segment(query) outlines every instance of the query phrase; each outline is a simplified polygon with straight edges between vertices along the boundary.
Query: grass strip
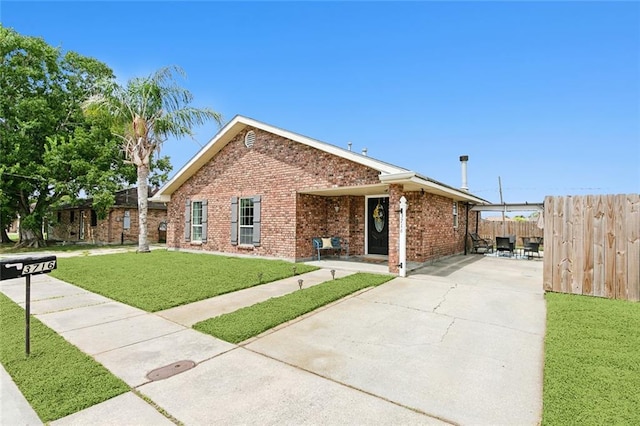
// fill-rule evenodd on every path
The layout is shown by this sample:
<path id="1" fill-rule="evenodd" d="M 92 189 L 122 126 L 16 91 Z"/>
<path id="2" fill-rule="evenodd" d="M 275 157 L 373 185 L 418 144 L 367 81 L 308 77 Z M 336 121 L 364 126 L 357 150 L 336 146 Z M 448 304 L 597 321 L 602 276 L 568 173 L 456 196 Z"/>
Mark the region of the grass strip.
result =
<path id="1" fill-rule="evenodd" d="M 235 257 L 161 250 L 155 250 L 149 253 L 124 253 L 83 257 L 62 258 L 58 260 L 58 268 L 50 275 L 88 290 L 149 312 L 154 312 L 194 302 L 227 293 L 293 276 L 294 266 L 298 274 L 312 271 L 319 268 L 303 264 L 295 264 L 285 261 Z"/>
<path id="2" fill-rule="evenodd" d="M 394 276 L 363 273 L 358 273 L 330 281 L 282 296 L 269 299 L 245 308 L 200 322 L 194 325 L 195 329 L 232 343 L 238 343 L 272 328 L 362 289 L 380 285 L 394 278 Z"/>
<path id="3" fill-rule="evenodd" d="M 30 321 L 30 338 L 31 353 L 28 358 L 25 353 L 25 310 L 0 292 L 0 361 L 43 422 L 49 422 L 66 416 L 131 390 L 125 383 L 113 375 L 103 366 L 68 342 L 33 316 Z"/>
<path id="4" fill-rule="evenodd" d="M 547 293 L 545 297 L 547 304 L 547 329 L 545 341 L 545 357 L 543 403 L 543 425 L 563 425 L 570 424 L 589 425 L 640 424 L 640 303 L 631 302 L 576 295 Z"/>

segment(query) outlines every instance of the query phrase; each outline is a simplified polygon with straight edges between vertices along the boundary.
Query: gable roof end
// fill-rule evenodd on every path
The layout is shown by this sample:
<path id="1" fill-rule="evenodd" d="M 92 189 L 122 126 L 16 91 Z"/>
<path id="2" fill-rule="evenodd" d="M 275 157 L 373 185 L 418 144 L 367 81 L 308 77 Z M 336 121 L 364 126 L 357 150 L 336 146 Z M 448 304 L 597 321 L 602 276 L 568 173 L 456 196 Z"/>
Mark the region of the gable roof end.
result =
<path id="1" fill-rule="evenodd" d="M 384 184 L 396 183 L 403 184 L 405 189 L 410 191 L 423 189 L 427 192 L 445 195 L 459 201 L 466 201 L 476 204 L 488 204 L 488 202 L 467 192 L 444 184 L 406 169 L 345 149 L 246 117 L 237 115 L 225 125 L 219 131 L 207 144 L 179 170 L 175 176 L 162 186 L 149 201 L 168 202 L 175 191 L 218 153 L 242 131 L 248 127 L 259 129 L 345 159 L 378 171 L 380 175 L 380 182 Z"/>
<path id="2" fill-rule="evenodd" d="M 172 194 L 187 180 L 208 162 L 238 134 L 247 127 L 251 127 L 265 131 L 349 160 L 376 170 L 383 174 L 406 172 L 407 170 L 339 147 L 267 124 L 238 114 L 232 120 L 222 127 L 218 133 L 193 157 L 179 170 L 175 176 L 162 186 L 154 196 L 153 201 L 169 202 Z"/>

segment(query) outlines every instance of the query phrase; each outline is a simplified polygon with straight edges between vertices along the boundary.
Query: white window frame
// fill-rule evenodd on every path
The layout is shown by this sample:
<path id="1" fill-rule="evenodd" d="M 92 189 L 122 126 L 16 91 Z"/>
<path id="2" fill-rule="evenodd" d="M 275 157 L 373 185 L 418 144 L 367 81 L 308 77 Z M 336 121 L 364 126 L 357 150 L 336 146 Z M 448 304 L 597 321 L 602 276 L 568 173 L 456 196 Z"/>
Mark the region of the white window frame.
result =
<path id="1" fill-rule="evenodd" d="M 131 227 L 131 218 L 129 209 L 124 211 L 123 222 L 123 230 L 129 230 Z"/>
<path id="2" fill-rule="evenodd" d="M 80 213 L 79 233 L 79 238 L 80 240 L 84 240 L 85 238 L 85 212 L 83 209 Z"/>
<path id="3" fill-rule="evenodd" d="M 203 202 L 200 200 L 196 201 L 191 201 L 191 242 L 203 242 Z M 200 210 L 199 211 L 199 216 L 196 215 L 196 209 Z M 200 221 L 196 221 L 197 218 Z"/>
<path id="4" fill-rule="evenodd" d="M 254 210 L 255 206 L 253 197 L 242 197 L 238 199 L 238 240 L 239 244 L 244 246 L 253 245 L 254 222 L 255 212 Z M 243 204 L 248 203 L 251 205 L 246 208 L 250 210 L 250 215 L 244 213 L 248 213 L 243 211 Z M 250 233 L 246 231 L 250 229 Z M 251 223 L 244 223 L 245 221 Z"/>
<path id="5" fill-rule="evenodd" d="M 459 225 L 458 210 L 458 203 L 457 201 L 453 201 L 453 225 L 454 229 L 457 229 Z"/>

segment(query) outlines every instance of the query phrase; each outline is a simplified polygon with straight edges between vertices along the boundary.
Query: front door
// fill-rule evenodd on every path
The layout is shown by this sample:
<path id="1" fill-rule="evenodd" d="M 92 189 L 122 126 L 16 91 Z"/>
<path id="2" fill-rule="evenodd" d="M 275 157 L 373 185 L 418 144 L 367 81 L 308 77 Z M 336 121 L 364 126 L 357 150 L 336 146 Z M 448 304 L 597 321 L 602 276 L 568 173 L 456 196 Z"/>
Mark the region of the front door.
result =
<path id="1" fill-rule="evenodd" d="M 367 199 L 367 213 L 368 217 L 367 236 L 367 254 L 374 254 L 388 255 L 388 197 L 373 197 Z"/>

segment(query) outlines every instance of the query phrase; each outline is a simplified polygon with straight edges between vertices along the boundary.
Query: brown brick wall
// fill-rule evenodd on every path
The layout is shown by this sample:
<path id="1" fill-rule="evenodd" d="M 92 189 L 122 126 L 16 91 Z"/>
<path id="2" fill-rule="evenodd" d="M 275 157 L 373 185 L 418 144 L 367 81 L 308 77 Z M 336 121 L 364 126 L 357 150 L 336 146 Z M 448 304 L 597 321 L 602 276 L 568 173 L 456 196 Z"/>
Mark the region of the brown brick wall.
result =
<path id="1" fill-rule="evenodd" d="M 246 131 L 239 134 L 206 165 L 198 171 L 173 194 L 169 206 L 170 221 L 167 236 L 168 247 L 184 249 L 196 249 L 297 259 L 311 258 L 313 254 L 311 237 L 332 234 L 343 236 L 348 229 L 349 198 L 332 197 L 328 198 L 299 194 L 303 189 L 364 185 L 379 183 L 378 171 L 258 129 L 253 129 L 257 135 L 253 148 L 246 148 L 243 143 Z M 230 197 L 246 197 L 254 195 L 261 195 L 261 245 L 257 247 L 233 246 L 230 241 Z M 208 241 L 200 245 L 184 241 L 184 216 L 186 198 L 193 200 L 208 200 Z M 341 216 L 337 218 L 334 206 L 337 202 L 347 204 L 340 210 Z"/>
<path id="2" fill-rule="evenodd" d="M 91 226 L 91 209 L 66 209 L 60 211 L 60 221 L 53 226 L 50 238 L 63 241 L 76 242 L 83 242 L 101 244 L 120 244 L 122 240 L 125 243 L 137 243 L 139 227 L 138 209 L 134 208 L 113 207 L 110 211 L 107 218 L 97 220 L 97 226 Z M 148 243 L 156 243 L 160 240 L 158 228 L 160 223 L 167 220 L 167 211 L 160 209 L 149 209 L 147 217 L 148 233 Z M 123 219 L 125 210 L 129 210 L 131 219 L 130 229 L 123 230 Z M 84 216 L 84 239 L 81 239 L 80 226 L 82 213 Z M 72 210 L 74 215 L 74 222 L 70 222 Z"/>
<path id="3" fill-rule="evenodd" d="M 407 257 L 414 261 L 423 262 L 441 257 L 464 252 L 466 213 L 466 207 L 464 203 L 458 202 L 458 226 L 454 229 L 453 222 L 453 199 L 429 193 L 411 192 L 404 194 L 408 201 L 407 230 L 408 234 L 407 245 Z M 470 221 L 475 220 L 475 215 L 469 214 Z M 473 229 L 471 224 L 468 229 Z"/>
<path id="4" fill-rule="evenodd" d="M 399 260 L 398 245 L 390 243 L 399 239 L 399 215 L 396 211 L 399 207 L 400 199 L 403 195 L 407 200 L 407 249 L 406 253 L 408 261 L 421 263 L 447 256 L 463 253 L 465 247 L 466 223 L 467 219 L 466 206 L 463 202 L 458 202 L 458 226 L 454 229 L 453 222 L 453 200 L 443 196 L 419 192 L 403 192 L 400 185 L 390 185 L 389 191 L 390 197 L 389 226 L 389 260 L 390 272 L 397 272 Z M 469 233 L 475 229 L 476 213 L 469 212 Z"/>
<path id="5" fill-rule="evenodd" d="M 178 249 L 202 250 L 259 255 L 299 260 L 310 259 L 315 256 L 311 241 L 313 237 L 338 236 L 347 239 L 351 255 L 362 255 L 365 251 L 365 196 L 322 196 L 299 193 L 307 189 L 379 184 L 378 171 L 255 128 L 256 140 L 252 148 L 244 147 L 244 137 L 247 130 L 239 134 L 210 161 L 185 182 L 172 196 L 168 212 L 170 218 L 167 233 L 167 246 Z M 393 272 L 398 262 L 397 242 L 398 220 L 397 205 L 402 194 L 408 199 L 408 233 L 407 256 L 410 261 L 422 262 L 464 251 L 465 211 L 464 203 L 459 203 L 459 226 L 454 230 L 452 220 L 452 200 L 446 197 L 416 192 L 404 193 L 401 185 L 389 185 L 390 203 L 389 220 L 390 232 L 389 263 Z M 231 197 L 249 197 L 261 195 L 261 245 L 245 247 L 231 245 Z M 207 241 L 203 243 L 186 242 L 184 237 L 185 201 L 208 200 L 208 224 Z"/>

